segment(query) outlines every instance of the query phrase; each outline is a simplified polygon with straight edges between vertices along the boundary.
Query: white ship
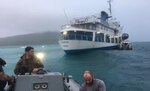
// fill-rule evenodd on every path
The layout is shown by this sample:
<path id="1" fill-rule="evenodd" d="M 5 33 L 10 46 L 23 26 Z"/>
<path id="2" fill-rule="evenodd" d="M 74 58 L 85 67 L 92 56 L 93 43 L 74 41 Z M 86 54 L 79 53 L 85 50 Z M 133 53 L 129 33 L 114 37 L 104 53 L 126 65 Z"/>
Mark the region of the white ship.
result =
<path id="1" fill-rule="evenodd" d="M 109 4 L 110 8 L 109 7 L 110 13 L 110 15 L 104 11 L 101 11 L 101 13 L 97 15 L 93 15 L 85 17 L 80 18 L 76 18 L 70 21 L 70 23 L 71 24 L 62 26 L 62 30 L 60 32 L 60 36 L 59 43 L 61 47 L 66 53 L 66 54 L 70 54 L 79 52 L 84 51 L 96 49 L 115 49 L 119 48 L 122 49 L 124 43 L 126 47 L 128 50 L 131 46 L 129 41 L 127 44 L 123 42 L 126 40 L 128 40 L 128 34 L 122 32 L 123 29 L 119 22 L 114 18 L 111 16 L 111 0 L 109 0 Z"/>

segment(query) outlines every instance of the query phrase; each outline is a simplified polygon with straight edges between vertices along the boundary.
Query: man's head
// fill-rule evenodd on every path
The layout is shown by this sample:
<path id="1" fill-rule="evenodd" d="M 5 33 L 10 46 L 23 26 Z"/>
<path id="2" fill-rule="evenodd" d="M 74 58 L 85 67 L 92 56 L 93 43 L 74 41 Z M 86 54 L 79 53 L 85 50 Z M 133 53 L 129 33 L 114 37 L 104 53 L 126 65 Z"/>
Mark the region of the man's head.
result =
<path id="1" fill-rule="evenodd" d="M 29 46 L 25 48 L 25 51 L 26 55 L 30 56 L 28 57 L 33 57 L 34 55 L 34 48 Z"/>
<path id="2" fill-rule="evenodd" d="M 5 66 L 6 64 L 5 59 L 4 61 L 1 57 L 0 60 L 0 65 Z"/>
<path id="3" fill-rule="evenodd" d="M 94 76 L 93 78 L 93 75 L 91 71 L 85 71 L 83 76 L 86 84 L 92 84 L 93 80 Z"/>

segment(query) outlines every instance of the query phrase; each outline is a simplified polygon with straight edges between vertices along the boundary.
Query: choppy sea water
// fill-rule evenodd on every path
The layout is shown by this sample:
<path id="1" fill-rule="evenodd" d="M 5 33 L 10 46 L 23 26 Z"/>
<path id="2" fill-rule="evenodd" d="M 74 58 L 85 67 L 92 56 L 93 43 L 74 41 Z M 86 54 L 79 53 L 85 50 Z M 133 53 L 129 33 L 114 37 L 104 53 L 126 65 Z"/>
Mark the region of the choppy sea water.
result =
<path id="1" fill-rule="evenodd" d="M 66 55 L 60 47 L 60 46 L 56 44 L 48 45 L 33 45 L 34 49 L 35 47 L 35 52 L 41 52 L 45 54 L 44 58 L 42 60 L 43 64 L 44 64 L 46 69 L 50 71 L 56 71 L 70 75 L 72 75 L 72 78 L 79 82 L 80 84 L 84 81 L 82 75 L 85 70 L 91 70 L 94 74 L 95 78 L 97 78 L 101 79 L 105 82 L 107 90 L 108 91 L 148 91 L 150 88 L 150 42 L 140 42 L 138 43 L 133 43 L 133 50 L 129 51 L 130 50 L 96 50 L 83 53 L 76 55 Z M 0 49 L 0 57 L 6 60 L 7 64 L 4 69 L 6 73 L 10 75 L 14 75 L 13 70 L 17 61 L 18 61 L 20 57 L 24 52 L 24 46 L 1 46 Z"/>

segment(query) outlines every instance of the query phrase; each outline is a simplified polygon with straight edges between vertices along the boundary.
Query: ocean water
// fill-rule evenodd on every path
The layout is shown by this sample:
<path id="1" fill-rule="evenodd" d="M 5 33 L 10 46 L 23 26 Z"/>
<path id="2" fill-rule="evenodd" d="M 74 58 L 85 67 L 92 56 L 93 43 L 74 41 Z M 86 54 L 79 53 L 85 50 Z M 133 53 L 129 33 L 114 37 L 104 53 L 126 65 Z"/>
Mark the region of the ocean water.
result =
<path id="1" fill-rule="evenodd" d="M 34 48 L 36 53 L 41 52 L 45 54 L 44 58 L 42 60 L 43 64 L 44 64 L 46 69 L 50 71 L 56 71 L 70 75 L 72 75 L 73 80 L 74 79 L 81 84 L 83 81 L 83 72 L 86 70 L 90 70 L 94 73 L 94 77 L 100 79 L 104 81 L 106 85 L 107 91 L 149 91 L 150 87 L 150 42 L 140 42 L 138 43 L 133 43 L 133 50 L 96 50 L 83 53 L 76 55 L 66 55 L 60 47 L 60 46 L 56 44 L 46 45 L 33 45 Z M 0 57 L 6 60 L 7 64 L 4 68 L 5 72 L 10 75 L 14 75 L 13 70 L 17 61 L 18 61 L 20 57 L 24 52 L 24 46 L 1 46 L 0 49 Z"/>

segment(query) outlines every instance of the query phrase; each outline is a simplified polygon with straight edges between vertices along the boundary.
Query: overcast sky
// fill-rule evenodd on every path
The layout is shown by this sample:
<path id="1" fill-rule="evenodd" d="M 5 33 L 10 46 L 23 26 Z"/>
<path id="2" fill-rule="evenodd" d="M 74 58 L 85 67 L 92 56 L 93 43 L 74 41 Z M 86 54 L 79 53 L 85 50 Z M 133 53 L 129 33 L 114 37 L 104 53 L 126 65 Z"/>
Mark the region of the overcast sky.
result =
<path id="1" fill-rule="evenodd" d="M 66 24 L 70 20 L 73 18 L 86 16 L 101 13 L 99 12 L 103 10 L 108 11 L 108 5 L 107 0 L 0 0 L 0 38 L 10 36 L 16 35 L 25 34 L 36 32 L 53 31 L 60 31 L 60 26 Z M 129 33 L 131 42 L 132 41 L 150 41 L 150 11 L 149 7 L 150 3 L 150 0 L 112 0 L 112 15 L 117 18 L 118 21 L 120 21 L 121 25 L 124 26 L 124 32 L 125 32 Z"/>

